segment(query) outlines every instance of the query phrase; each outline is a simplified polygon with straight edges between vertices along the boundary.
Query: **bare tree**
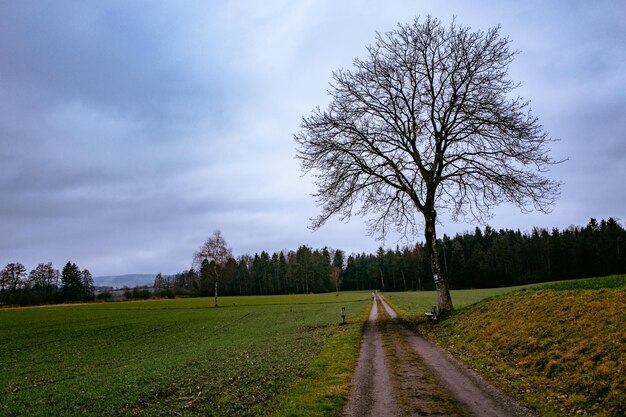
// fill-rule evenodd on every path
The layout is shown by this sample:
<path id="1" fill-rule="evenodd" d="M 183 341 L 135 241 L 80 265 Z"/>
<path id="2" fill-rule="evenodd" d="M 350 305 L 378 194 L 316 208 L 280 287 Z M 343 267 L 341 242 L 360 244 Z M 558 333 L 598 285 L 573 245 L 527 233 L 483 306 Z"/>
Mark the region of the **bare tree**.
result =
<path id="1" fill-rule="evenodd" d="M 453 310 L 447 279 L 443 274 L 438 254 L 436 228 L 438 212 L 447 210 L 453 219 L 475 220 L 484 223 L 494 205 L 504 202 L 514 203 L 523 211 L 535 209 L 547 212 L 559 196 L 559 183 L 544 177 L 548 167 L 556 162 L 549 155 L 548 143 L 552 141 L 531 112 L 527 101 L 510 95 L 520 85 L 507 78 L 508 66 L 518 52 L 509 49 L 510 39 L 500 36 L 498 27 L 474 32 L 453 22 L 447 28 L 437 19 L 428 16 L 422 21 L 417 19 L 384 35 L 377 34 L 375 44 L 367 49 L 367 59 L 354 59 L 354 70 L 335 70 L 329 93 L 331 101 L 326 110 L 317 109 L 302 119 L 301 131 L 294 136 L 299 145 L 297 154 L 304 172 L 314 171 L 318 189 L 315 195 L 322 213 L 313 220 L 312 228 L 320 228 L 332 215 L 346 221 L 354 214 L 369 215 L 369 233 L 384 236 L 388 229 L 395 229 L 406 237 L 413 236 L 423 224 L 441 311 Z"/>
<path id="2" fill-rule="evenodd" d="M 19 289 L 24 287 L 27 283 L 26 269 L 23 264 L 17 262 L 7 264 L 5 268 L 0 271 L 0 291 L 6 291 L 13 294 Z"/>
<path id="3" fill-rule="evenodd" d="M 86 300 L 93 300 L 95 296 L 95 290 L 93 277 L 91 273 L 88 269 L 84 269 L 81 273 L 81 278 L 83 289 L 83 298 Z"/>
<path id="4" fill-rule="evenodd" d="M 55 291 L 59 284 L 60 274 L 58 270 L 54 269 L 50 261 L 46 264 L 42 263 L 38 264 L 36 268 L 30 271 L 28 280 L 30 287 L 35 290 L 43 292 L 48 295 Z"/>
<path id="5" fill-rule="evenodd" d="M 214 232 L 213 236 L 209 237 L 196 253 L 194 255 L 194 260 L 193 262 L 195 269 L 199 270 L 204 260 L 208 262 L 210 266 L 210 270 L 214 279 L 214 306 L 218 307 L 218 283 L 228 260 L 233 257 L 231 250 L 227 245 L 219 230 Z"/>

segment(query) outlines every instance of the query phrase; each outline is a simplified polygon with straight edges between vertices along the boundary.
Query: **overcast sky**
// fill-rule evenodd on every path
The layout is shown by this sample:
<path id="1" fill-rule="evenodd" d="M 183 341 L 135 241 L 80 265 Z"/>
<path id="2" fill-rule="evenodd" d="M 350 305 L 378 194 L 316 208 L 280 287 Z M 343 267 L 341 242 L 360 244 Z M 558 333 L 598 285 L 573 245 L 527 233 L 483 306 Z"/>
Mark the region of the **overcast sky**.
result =
<path id="1" fill-rule="evenodd" d="M 315 248 L 327 246 L 351 252 L 371 252 L 383 243 L 367 235 L 364 223 L 356 217 L 348 223 L 332 222 L 315 233 L 306 228 L 316 213 L 311 176 L 301 176 L 292 135 L 299 130 L 300 117 L 329 102 L 326 93 L 333 69 L 350 68 L 353 58 L 363 57 L 377 30 L 382 33 L 429 13 L 448 24 L 455 15 L 458 23 L 480 30 L 499 25 L 520 52 L 511 68 L 511 78 L 524 84 L 517 92 L 532 103 L 532 109 L 551 136 L 561 141 L 552 145 L 554 159 L 570 158 L 550 172 L 550 177 L 563 181 L 562 196 L 551 214 L 520 214 L 516 207 L 500 206 L 490 224 L 496 228 L 531 230 L 533 226 L 552 228 L 586 224 L 590 217 L 626 219 L 626 3 L 622 1 L 294 1 L 121 1 L 5 0 L 0 2 L 0 266 L 20 261 L 29 269 L 49 260 L 59 269 L 69 260 L 97 275 L 133 273 L 174 273 L 190 267 L 193 252 L 215 229 L 220 229 L 235 255 L 294 248 L 305 243 Z M 453 223 L 442 213 L 439 236 L 475 229 L 473 224 Z M 398 241 L 389 237 L 383 245 L 394 247 Z"/>

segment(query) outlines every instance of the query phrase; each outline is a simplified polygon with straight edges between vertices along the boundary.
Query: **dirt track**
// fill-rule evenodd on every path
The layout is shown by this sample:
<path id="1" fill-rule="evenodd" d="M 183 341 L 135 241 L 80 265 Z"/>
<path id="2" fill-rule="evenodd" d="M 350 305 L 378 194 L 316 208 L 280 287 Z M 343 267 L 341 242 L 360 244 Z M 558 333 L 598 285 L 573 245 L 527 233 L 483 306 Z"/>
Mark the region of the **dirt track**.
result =
<path id="1" fill-rule="evenodd" d="M 509 397 L 488 383 L 476 373 L 455 359 L 447 352 L 402 325 L 389 305 L 379 296 L 375 300 L 363 333 L 359 361 L 353 378 L 349 401 L 344 409 L 344 417 L 366 416 L 387 417 L 444 415 L 449 416 L 536 416 L 533 412 L 521 406 Z"/>

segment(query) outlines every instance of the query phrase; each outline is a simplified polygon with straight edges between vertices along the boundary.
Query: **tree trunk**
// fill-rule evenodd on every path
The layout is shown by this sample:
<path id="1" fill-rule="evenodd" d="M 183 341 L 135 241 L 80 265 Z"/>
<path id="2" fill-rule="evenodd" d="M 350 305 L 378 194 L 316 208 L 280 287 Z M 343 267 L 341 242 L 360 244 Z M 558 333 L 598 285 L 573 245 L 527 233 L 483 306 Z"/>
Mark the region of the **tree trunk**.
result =
<path id="1" fill-rule="evenodd" d="M 214 284 L 214 307 L 218 307 L 218 281 L 216 280 Z"/>
<path id="2" fill-rule="evenodd" d="M 431 214 L 425 215 L 425 238 L 431 257 L 431 266 L 436 287 L 437 292 L 438 306 L 440 313 L 452 311 L 453 310 L 453 306 L 449 290 L 447 277 L 445 275 L 442 270 L 438 254 L 437 245 L 436 229 L 435 228 L 436 214 Z"/>

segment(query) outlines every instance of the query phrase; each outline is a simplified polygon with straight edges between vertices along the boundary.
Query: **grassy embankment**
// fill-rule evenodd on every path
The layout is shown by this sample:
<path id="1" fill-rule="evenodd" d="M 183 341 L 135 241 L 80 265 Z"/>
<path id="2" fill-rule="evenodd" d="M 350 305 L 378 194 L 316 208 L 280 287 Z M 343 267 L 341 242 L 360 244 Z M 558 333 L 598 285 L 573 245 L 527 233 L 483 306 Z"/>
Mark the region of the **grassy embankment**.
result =
<path id="1" fill-rule="evenodd" d="M 326 409 L 338 414 L 349 385 L 349 377 L 357 357 L 361 326 L 369 299 L 369 293 L 343 293 L 338 297 L 333 294 L 296 296 L 221 298 L 221 308 L 208 308 L 210 299 L 192 299 L 117 303 L 0 310 L 0 416 L 31 415 L 183 415 L 248 416 L 268 415 L 278 410 L 279 415 L 322 415 Z M 349 326 L 338 326 L 341 305 L 347 306 Z"/>
<path id="2" fill-rule="evenodd" d="M 527 288 L 484 300 L 472 305 L 469 301 L 472 292 L 456 292 L 452 295 L 458 309 L 452 316 L 436 325 L 419 326 L 421 330 L 495 383 L 502 389 L 545 416 L 582 415 L 607 416 L 622 416 L 626 414 L 626 275 L 562 282 Z M 391 300 L 408 319 L 415 319 L 434 301 L 434 294 L 414 294 L 388 294 Z"/>

